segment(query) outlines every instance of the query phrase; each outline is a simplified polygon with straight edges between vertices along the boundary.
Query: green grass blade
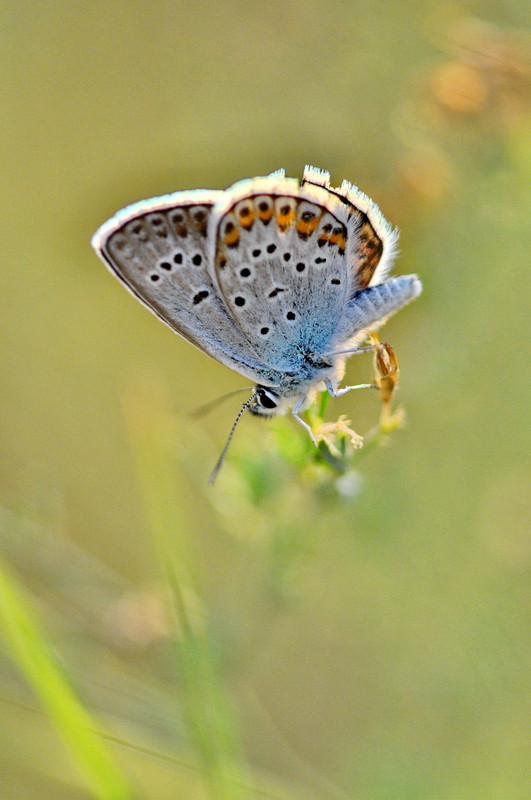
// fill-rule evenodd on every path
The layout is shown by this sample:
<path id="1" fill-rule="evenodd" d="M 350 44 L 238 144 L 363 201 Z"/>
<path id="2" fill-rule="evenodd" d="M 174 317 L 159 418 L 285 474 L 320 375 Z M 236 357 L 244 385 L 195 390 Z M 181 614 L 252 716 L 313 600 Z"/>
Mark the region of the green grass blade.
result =
<path id="1" fill-rule="evenodd" d="M 127 398 L 125 406 L 126 417 L 139 477 L 142 498 L 150 530 L 156 545 L 160 562 L 171 592 L 177 631 L 176 658 L 181 677 L 188 729 L 203 771 L 208 795 L 213 800 L 235 800 L 249 797 L 249 791 L 243 788 L 247 782 L 241 762 L 238 738 L 229 703 L 221 683 L 207 620 L 207 613 L 201 601 L 194 555 L 193 523 L 188 519 L 192 502 L 185 490 L 176 455 L 178 444 L 175 418 L 169 409 L 165 393 L 152 384 L 148 384 L 132 397 Z"/>
<path id="2" fill-rule="evenodd" d="M 0 561 L 0 628 L 12 657 L 28 681 L 55 725 L 74 761 L 82 773 L 94 797 L 100 800 L 132 800 L 135 796 L 128 782 L 116 764 L 110 752 L 96 732 L 97 725 L 88 712 L 79 701 L 57 663 L 49 644 L 15 579 L 4 564 Z"/>

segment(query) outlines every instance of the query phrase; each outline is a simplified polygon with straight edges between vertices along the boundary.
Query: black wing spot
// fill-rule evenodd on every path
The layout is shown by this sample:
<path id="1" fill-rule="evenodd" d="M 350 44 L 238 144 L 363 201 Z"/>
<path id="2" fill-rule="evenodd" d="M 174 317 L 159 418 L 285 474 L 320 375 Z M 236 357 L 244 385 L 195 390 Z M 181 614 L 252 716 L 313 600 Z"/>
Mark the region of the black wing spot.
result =
<path id="1" fill-rule="evenodd" d="M 148 219 L 154 229 L 157 236 L 161 238 L 167 238 L 168 235 L 167 231 L 164 227 L 164 220 L 161 216 Z"/>
<path id="2" fill-rule="evenodd" d="M 263 327 L 260 329 L 260 333 L 265 336 L 266 335 L 270 332 L 268 331 L 271 330 L 267 327 Z"/>
<path id="3" fill-rule="evenodd" d="M 196 266 L 197 266 L 201 265 L 202 261 L 202 257 L 201 254 L 195 254 L 192 259 L 192 263 Z"/>
<path id="4" fill-rule="evenodd" d="M 293 311 L 289 311 L 286 315 L 286 318 L 288 321 L 292 321 L 296 319 L 296 315 Z"/>
<path id="5" fill-rule="evenodd" d="M 286 291 L 284 288 L 279 287 L 275 287 L 269 294 L 267 297 L 272 298 L 276 297 L 279 293 Z"/>
<path id="6" fill-rule="evenodd" d="M 259 257 L 261 253 L 261 249 L 254 249 L 252 252 L 253 257 L 257 258 L 258 257 Z"/>
<path id="7" fill-rule="evenodd" d="M 165 270 L 167 271 L 171 271 L 172 267 L 171 263 L 165 261 L 160 263 L 160 267 Z"/>
<path id="8" fill-rule="evenodd" d="M 245 306 L 246 300 L 243 296 L 236 296 L 234 300 L 236 306 L 241 307 Z"/>
<path id="9" fill-rule="evenodd" d="M 325 263 L 327 259 L 324 257 L 317 257 L 316 256 L 315 261 L 316 264 Z"/>
<path id="10" fill-rule="evenodd" d="M 333 279 L 331 279 L 331 284 L 336 285 L 340 285 L 341 281 L 339 279 L 335 278 Z"/>
<path id="11" fill-rule="evenodd" d="M 291 258 L 291 253 L 287 252 L 285 252 L 283 256 L 284 261 L 288 262 Z"/>
<path id="12" fill-rule="evenodd" d="M 300 273 L 301 273 L 305 270 L 306 266 L 303 262 L 300 262 L 296 264 L 296 270 Z"/>
<path id="13" fill-rule="evenodd" d="M 160 276 L 158 274 L 154 273 L 150 275 L 150 278 L 152 282 L 156 282 L 160 280 Z"/>
<path id="14" fill-rule="evenodd" d="M 278 247 L 274 244 L 271 244 L 266 247 L 268 253 L 274 253 L 277 248 Z"/>
<path id="15" fill-rule="evenodd" d="M 199 292 L 193 297 L 193 304 L 196 305 L 203 301 L 205 299 L 209 296 L 209 292 L 207 290 L 203 290 Z"/>
<path id="16" fill-rule="evenodd" d="M 174 263 L 177 264 L 182 264 L 183 260 L 183 256 L 182 253 L 176 253 L 173 258 Z"/>
<path id="17" fill-rule="evenodd" d="M 251 274 L 251 272 L 249 268 L 245 267 L 240 270 L 240 276 L 244 278 L 249 277 Z"/>

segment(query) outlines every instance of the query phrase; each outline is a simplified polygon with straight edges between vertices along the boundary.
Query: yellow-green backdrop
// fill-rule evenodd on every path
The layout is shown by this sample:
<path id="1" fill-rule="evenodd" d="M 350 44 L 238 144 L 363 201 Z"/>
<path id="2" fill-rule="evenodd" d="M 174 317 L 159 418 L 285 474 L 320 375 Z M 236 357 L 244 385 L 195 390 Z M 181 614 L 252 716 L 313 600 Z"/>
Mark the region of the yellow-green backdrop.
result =
<path id="1" fill-rule="evenodd" d="M 155 418 L 171 403 L 180 468 L 171 515 L 187 531 L 214 650 L 219 685 L 232 710 L 246 797 L 376 800 L 523 800 L 527 796 L 525 579 L 530 563 L 528 360 L 524 347 L 528 320 L 529 86 L 524 4 L 518 2 L 290 0 L 275 2 L 18 1 L 5 3 L 2 13 L 2 247 L 0 468 L 1 546 L 6 562 L 80 701 L 120 742 L 112 753 L 144 799 L 211 797 L 198 756 L 183 714 L 186 688 L 172 644 L 180 637 L 167 613 L 167 589 L 148 529 L 127 420 L 139 394 Z M 396 273 L 418 272 L 425 286 L 422 297 L 387 325 L 385 336 L 399 354 L 406 427 L 357 463 L 351 498 L 336 499 L 295 475 L 293 486 L 270 486 L 267 504 L 249 488 L 249 469 L 259 474 L 277 445 L 274 426 L 244 418 L 225 472 L 214 489 L 203 485 L 239 405 L 238 397 L 199 421 L 186 416 L 191 409 L 246 382 L 173 334 L 130 297 L 106 271 L 88 245 L 94 229 L 117 209 L 136 200 L 186 188 L 224 188 L 234 181 L 282 167 L 297 177 L 308 162 L 357 183 L 402 230 Z M 1 650 L 2 800 L 94 797 L 7 644 Z M 355 394 L 329 404 L 331 419 L 346 413 L 361 434 L 371 428 L 378 413 L 374 397 Z M 370 380 L 368 360 L 350 365 L 348 380 Z M 308 501 L 313 513 L 300 530 L 300 514 Z"/>

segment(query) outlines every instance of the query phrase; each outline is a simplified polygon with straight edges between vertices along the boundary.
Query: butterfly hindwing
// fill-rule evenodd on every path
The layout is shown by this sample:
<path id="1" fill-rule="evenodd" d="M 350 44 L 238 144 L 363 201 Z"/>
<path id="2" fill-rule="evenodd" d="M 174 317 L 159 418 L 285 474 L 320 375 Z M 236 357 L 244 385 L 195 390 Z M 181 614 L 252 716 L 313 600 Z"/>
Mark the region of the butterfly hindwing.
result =
<path id="1" fill-rule="evenodd" d="M 359 291 L 382 282 L 388 273 L 395 255 L 398 231 L 390 226 L 375 203 L 355 186 L 345 180 L 338 189 L 330 187 L 330 175 L 326 172 L 307 165 L 304 171 L 302 184 L 322 187 L 328 190 L 331 195 L 335 195 L 346 207 L 348 215 L 348 227 L 351 243 L 347 257 L 347 262 L 353 290 Z"/>
<path id="2" fill-rule="evenodd" d="M 346 206 L 323 188 L 313 186 L 301 187 L 298 181 L 273 177 L 240 182 L 229 190 L 227 195 L 217 206 L 214 220 L 216 244 L 214 266 L 216 277 L 226 305 L 246 339 L 259 344 L 262 357 L 265 361 L 285 370 L 292 368 L 304 354 L 322 352 L 333 335 L 351 289 L 346 260 L 348 237 Z"/>

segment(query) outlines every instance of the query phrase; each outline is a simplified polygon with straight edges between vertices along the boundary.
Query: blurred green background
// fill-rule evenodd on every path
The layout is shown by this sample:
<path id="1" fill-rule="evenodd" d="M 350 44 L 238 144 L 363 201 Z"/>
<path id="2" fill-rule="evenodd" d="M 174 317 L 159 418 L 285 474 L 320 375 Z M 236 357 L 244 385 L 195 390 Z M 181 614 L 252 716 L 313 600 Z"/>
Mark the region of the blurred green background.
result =
<path id="1" fill-rule="evenodd" d="M 180 463 L 164 521 L 182 548 L 208 628 L 218 689 L 232 709 L 230 758 L 247 770 L 223 796 L 371 800 L 523 800 L 529 796 L 526 583 L 531 559 L 527 363 L 522 344 L 528 319 L 529 81 L 524 2 L 315 2 L 77 2 L 6 2 L 2 14 L 2 242 L 0 520 L 2 552 L 78 698 L 108 732 L 122 741 L 111 752 L 142 798 L 222 798 L 207 785 L 208 753 L 200 755 L 190 718 L 189 682 L 169 610 L 168 589 L 149 525 L 149 471 L 137 433 L 165 416 L 164 403 L 172 403 L 170 441 Z M 387 325 L 384 336 L 398 352 L 407 427 L 359 462 L 348 499 L 284 464 L 278 442 L 290 429 L 246 417 L 216 488 L 204 484 L 236 412 L 238 397 L 197 422 L 187 412 L 246 381 L 204 356 L 157 321 L 108 274 L 88 245 L 94 229 L 117 209 L 136 200 L 185 188 L 217 188 L 282 166 L 296 178 L 308 162 L 357 183 L 402 230 L 397 273 L 419 272 L 426 288 L 422 297 Z M 92 793 L 20 667 L 7 636 L 0 652 L 0 785 L 3 800 L 130 796 Z M 329 404 L 328 415 L 347 414 L 360 434 L 374 425 L 378 412 L 374 398 L 357 393 Z M 369 358 L 349 365 L 348 382 L 370 379 Z"/>

